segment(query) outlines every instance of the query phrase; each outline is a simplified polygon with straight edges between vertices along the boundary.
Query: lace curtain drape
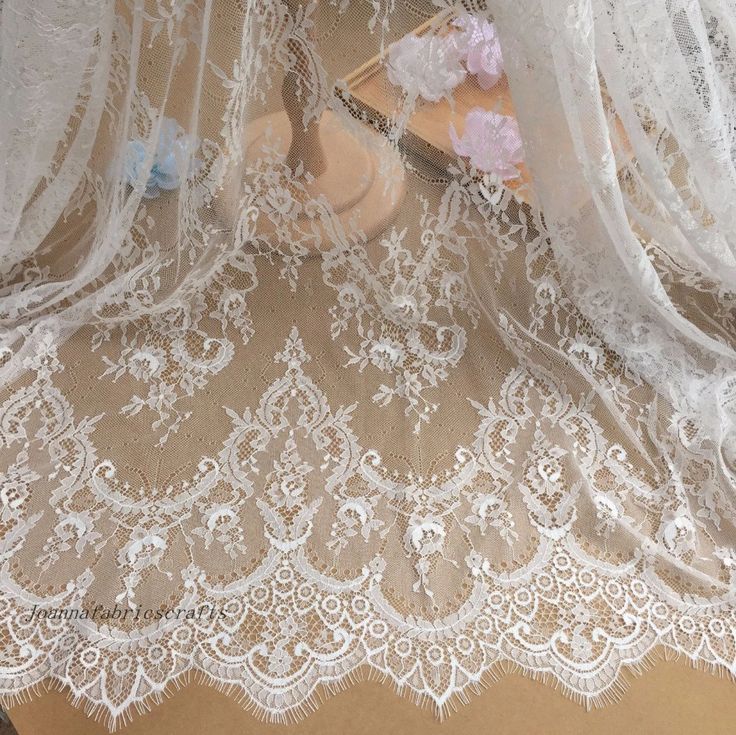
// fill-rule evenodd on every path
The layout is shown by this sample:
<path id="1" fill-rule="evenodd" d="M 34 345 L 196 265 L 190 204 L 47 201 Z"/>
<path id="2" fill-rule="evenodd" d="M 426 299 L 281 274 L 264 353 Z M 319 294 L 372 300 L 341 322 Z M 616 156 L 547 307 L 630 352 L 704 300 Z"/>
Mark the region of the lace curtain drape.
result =
<path id="1" fill-rule="evenodd" d="M 558 681 L 567 693 L 596 704 L 616 696 L 622 667 L 639 665 L 660 645 L 736 675 L 736 292 L 736 8 L 727 0 L 464 0 L 289 0 L 5 0 L 0 5 L 0 559 L 0 692 L 5 705 L 47 683 L 67 687 L 76 702 L 114 726 L 191 671 L 275 720 L 307 713 L 320 691 L 372 671 L 441 712 L 507 665 Z M 380 114 L 361 101 L 359 83 L 372 82 Z M 308 144 L 289 148 L 291 123 Z M 483 103 L 464 111 L 461 93 Z"/>

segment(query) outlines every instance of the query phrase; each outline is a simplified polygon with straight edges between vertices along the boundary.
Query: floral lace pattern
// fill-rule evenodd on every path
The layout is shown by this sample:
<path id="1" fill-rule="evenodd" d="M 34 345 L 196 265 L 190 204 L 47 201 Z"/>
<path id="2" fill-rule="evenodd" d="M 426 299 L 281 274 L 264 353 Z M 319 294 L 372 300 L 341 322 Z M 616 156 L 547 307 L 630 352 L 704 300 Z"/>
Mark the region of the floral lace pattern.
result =
<path id="1" fill-rule="evenodd" d="M 1 23 L 30 42 L 7 50 L 0 81 L 18 103 L 0 113 L 14 134 L 0 139 L 18 195 L 2 195 L 0 234 L 9 244 L 0 265 L 0 698 L 6 706 L 50 679 L 113 727 L 192 671 L 241 695 L 243 703 L 275 721 L 307 714 L 325 689 L 372 670 L 442 714 L 506 664 L 553 679 L 586 703 L 608 701 L 619 693 L 621 668 L 641 664 L 659 646 L 736 676 L 736 554 L 730 365 L 734 328 L 729 160 L 712 152 L 733 131 L 731 17 L 719 3 L 673 4 L 663 43 L 680 70 L 667 70 L 645 38 L 662 9 L 594 3 L 495 3 L 493 19 L 483 6 L 438 2 L 427 13 L 392 2 L 153 2 L 129 15 L 83 0 L 71 11 L 53 0 L 38 0 L 38 24 L 26 13 L 3 13 Z M 488 110 L 466 110 L 453 161 L 417 141 L 407 121 L 432 109 L 451 109 L 460 84 L 482 93 L 509 82 L 519 120 Z M 360 196 L 396 173 L 397 162 L 406 174 L 406 196 L 384 205 L 385 227 L 373 238 L 364 232 Z M 372 53 L 391 112 L 378 121 L 348 97 Z M 323 156 L 309 169 L 283 141 L 303 129 Z M 43 40 L 63 63 L 63 90 L 47 85 L 49 59 L 28 53 Z M 522 139 L 530 183 L 512 191 L 502 183 L 518 174 Z M 16 62 L 38 81 L 25 97 L 17 92 Z M 38 110 L 46 115 L 50 135 L 31 147 Z M 445 35 L 452 16 L 464 38 L 462 49 Z M 698 89 L 690 116 L 685 110 L 688 84 Z M 700 59 L 693 38 L 714 52 Z M 645 59 L 655 80 L 638 71 Z"/>
<path id="2" fill-rule="evenodd" d="M 656 524 L 669 561 L 651 543 L 622 561 L 601 563 L 605 548 L 628 525 L 642 525 L 632 515 L 662 494 L 660 477 L 647 484 L 621 446 L 609 444 L 593 414 L 594 394 L 574 397 L 540 370 L 521 366 L 505 377 L 498 399 L 472 403 L 477 416 L 473 443 L 455 448 L 453 466 L 427 476 L 392 471 L 375 449 L 364 450 L 353 431 L 355 404 L 334 410 L 307 371 L 312 361 L 295 327 L 273 362 L 279 374 L 252 406 L 223 407 L 233 427 L 217 457 L 202 457 L 179 482 L 143 489 L 124 479 L 112 460 L 102 458 L 93 438 L 100 416 L 79 420 L 52 382 L 62 368 L 52 344 L 36 361 L 36 383 L 0 408 L 3 446 L 23 447 L 3 477 L 3 521 L 14 529 L 4 538 L 5 559 L 20 550 L 35 527 L 45 525 L 43 514 L 27 514 L 41 450 L 58 470 L 47 479 L 57 489 L 48 500 L 57 517 L 35 565 L 46 572 L 54 563 L 119 544 L 115 559 L 121 571 L 115 603 L 136 606 L 136 586 L 152 574 L 182 585 L 181 607 L 223 610 L 222 618 L 140 630 L 130 639 L 114 639 L 100 629 L 92 646 L 84 629 L 47 619 L 30 626 L 22 622 L 42 599 L 22 594 L 6 561 L 2 582 L 18 596 L 5 599 L 4 630 L 12 632 L 13 664 L 4 669 L 11 682 L 51 673 L 77 692 L 90 691 L 116 715 L 192 666 L 241 687 L 264 712 L 300 711 L 318 685 L 368 664 L 443 709 L 457 693 L 478 682 L 494 663 L 510 659 L 530 671 L 552 671 L 570 690 L 592 698 L 606 695 L 623 665 L 641 660 L 657 643 L 732 669 L 736 652 L 728 632 L 736 623 L 728 591 L 721 600 L 694 596 L 676 605 L 666 567 L 693 553 L 699 543 L 695 519 L 684 509 L 665 512 Z M 405 617 L 385 582 L 398 572 L 382 550 L 396 546 L 413 575 L 412 591 L 432 599 L 447 566 L 463 577 L 463 601 L 454 612 L 433 617 Z M 257 516 L 264 545 L 262 561 L 250 573 L 230 583 L 208 582 L 205 558 L 196 554 L 197 545 L 238 561 L 254 547 L 245 530 Z M 94 588 L 95 573 L 82 564 L 53 602 L 56 609 L 80 607 Z M 314 565 L 317 558 L 363 558 L 356 571 L 329 576 Z M 190 537 L 194 556 L 174 574 L 166 555 Z M 587 515 L 599 548 L 582 545 L 574 530 Z M 27 655 L 44 641 L 49 660 Z M 522 540 L 531 534 L 537 539 L 531 556 Z M 503 559 L 516 559 L 513 573 L 504 570 Z M 720 549 L 724 569 L 735 562 Z M 131 655 L 144 644 L 145 658 Z"/>

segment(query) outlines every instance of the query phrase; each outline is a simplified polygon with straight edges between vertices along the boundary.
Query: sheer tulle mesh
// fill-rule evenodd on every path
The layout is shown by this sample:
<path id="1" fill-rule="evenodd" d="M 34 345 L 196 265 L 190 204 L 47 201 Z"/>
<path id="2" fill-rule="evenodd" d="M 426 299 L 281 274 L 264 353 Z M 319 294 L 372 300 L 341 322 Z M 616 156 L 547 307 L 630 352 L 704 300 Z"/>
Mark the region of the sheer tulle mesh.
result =
<path id="1" fill-rule="evenodd" d="M 244 703 L 275 719 L 294 717 L 312 706 L 317 691 L 371 670 L 441 711 L 507 663 L 558 680 L 569 694 L 601 703 L 618 691 L 621 667 L 639 664 L 659 645 L 736 674 L 735 401 L 736 95 L 736 13 L 726 0 L 623 2 L 482 2 L 131 0 L 109 3 L 6 0 L 1 6 L 0 350 L 0 627 L 3 644 L 0 689 L 6 703 L 52 680 L 113 725 L 189 671 L 242 694 Z"/>

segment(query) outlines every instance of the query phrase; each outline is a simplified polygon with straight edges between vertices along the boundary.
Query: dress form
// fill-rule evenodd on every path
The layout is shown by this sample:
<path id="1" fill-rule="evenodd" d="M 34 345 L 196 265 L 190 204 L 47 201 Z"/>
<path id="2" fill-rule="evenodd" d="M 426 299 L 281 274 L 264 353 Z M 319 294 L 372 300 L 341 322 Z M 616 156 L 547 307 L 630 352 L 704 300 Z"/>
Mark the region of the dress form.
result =
<path id="1" fill-rule="evenodd" d="M 340 117 L 329 109 L 305 124 L 305 112 L 308 102 L 302 89 L 317 89 L 323 103 L 329 94 L 315 78 L 309 63 L 311 43 L 310 33 L 306 44 L 301 38 L 291 37 L 286 45 L 294 60 L 283 81 L 282 90 L 283 110 L 258 118 L 247 125 L 244 135 L 244 153 L 249 164 L 265 158 L 266 152 L 275 150 L 280 154 L 293 177 L 292 181 L 282 180 L 281 185 L 290 189 L 296 198 L 302 198 L 305 190 L 310 201 L 323 198 L 346 230 L 353 231 L 357 228 L 368 242 L 380 235 L 390 224 L 397 214 L 405 193 L 405 172 L 399 154 L 378 134 L 364 126 L 358 136 L 349 131 Z M 259 217 L 257 236 L 268 241 L 272 228 L 266 217 Z M 311 0 L 286 0 L 290 13 L 294 16 Z M 299 215 L 297 225 L 302 229 L 306 215 Z M 321 249 L 329 247 L 332 242 L 324 239 Z M 310 227 L 323 229 L 320 223 L 313 221 Z"/>

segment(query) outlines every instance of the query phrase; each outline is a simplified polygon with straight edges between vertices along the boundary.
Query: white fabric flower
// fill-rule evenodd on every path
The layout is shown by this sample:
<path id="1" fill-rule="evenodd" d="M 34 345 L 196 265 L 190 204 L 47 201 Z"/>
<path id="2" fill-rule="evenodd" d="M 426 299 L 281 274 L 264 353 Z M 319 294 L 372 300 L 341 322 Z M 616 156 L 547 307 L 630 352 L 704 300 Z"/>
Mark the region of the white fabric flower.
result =
<path id="1" fill-rule="evenodd" d="M 387 71 L 389 80 L 394 85 L 401 86 L 409 96 L 419 96 L 430 102 L 437 102 L 444 97 L 449 97 L 451 91 L 465 79 L 466 72 L 462 65 L 460 51 L 451 38 L 432 35 L 420 37 L 411 34 L 404 37 L 390 47 Z"/>
<path id="2" fill-rule="evenodd" d="M 472 165 L 480 171 L 497 174 L 503 180 L 519 178 L 519 171 L 516 165 L 523 160 L 522 142 L 518 126 L 514 118 L 477 107 L 469 111 L 465 118 L 465 126 L 462 137 L 458 135 L 454 125 L 450 125 L 449 132 L 455 152 L 461 156 L 468 157 Z"/>

